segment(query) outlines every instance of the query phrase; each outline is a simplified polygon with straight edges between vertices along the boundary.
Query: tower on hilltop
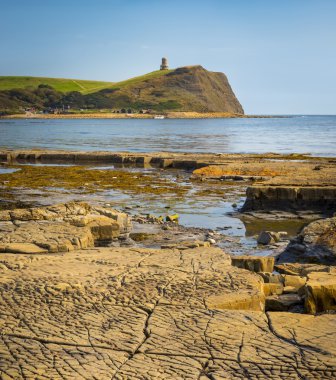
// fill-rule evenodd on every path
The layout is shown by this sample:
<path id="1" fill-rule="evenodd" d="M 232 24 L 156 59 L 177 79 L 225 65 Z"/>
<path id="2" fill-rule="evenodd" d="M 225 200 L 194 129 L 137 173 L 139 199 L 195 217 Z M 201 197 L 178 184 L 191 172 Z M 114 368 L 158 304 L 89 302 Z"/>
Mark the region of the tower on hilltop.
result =
<path id="1" fill-rule="evenodd" d="M 162 58 L 162 62 L 160 66 L 160 70 L 167 70 L 169 69 L 168 64 L 168 59 L 164 57 Z"/>

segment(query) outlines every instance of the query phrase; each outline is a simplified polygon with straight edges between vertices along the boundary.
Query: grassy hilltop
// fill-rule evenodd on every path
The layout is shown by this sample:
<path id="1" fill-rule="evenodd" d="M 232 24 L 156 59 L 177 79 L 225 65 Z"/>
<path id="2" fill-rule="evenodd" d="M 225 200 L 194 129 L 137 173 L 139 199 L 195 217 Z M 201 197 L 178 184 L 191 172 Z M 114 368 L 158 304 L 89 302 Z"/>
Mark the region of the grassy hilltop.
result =
<path id="1" fill-rule="evenodd" d="M 77 91 L 83 94 L 87 94 L 99 91 L 108 88 L 118 88 L 139 83 L 139 82 L 164 75 L 174 70 L 168 70 L 164 71 L 158 70 L 150 73 L 118 82 L 112 82 L 88 80 L 55 78 L 24 76 L 0 76 L 0 91 L 4 90 L 19 89 L 24 89 L 28 87 L 37 87 L 40 85 L 48 85 L 52 87 L 57 91 L 65 93 L 70 92 Z"/>
<path id="2" fill-rule="evenodd" d="M 23 89 L 29 87 L 37 87 L 42 84 L 48 85 L 52 87 L 56 90 L 62 92 L 66 92 L 77 91 L 83 94 L 97 91 L 110 86 L 114 83 L 110 82 L 97 81 L 85 80 L 69 79 L 55 78 L 39 77 L 23 76 L 0 76 L 0 91 L 4 90 L 19 89 Z"/>
<path id="3" fill-rule="evenodd" d="M 116 110 L 124 108 L 131 109 L 136 112 L 142 109 L 151 109 L 158 112 L 172 111 L 199 112 L 225 112 L 243 114 L 243 109 L 234 94 L 226 77 L 223 73 L 209 72 L 201 66 L 190 66 L 169 70 L 160 70 L 119 82 L 108 82 L 49 78 L 27 77 L 0 77 L 0 113 L 11 113 L 32 107 L 41 110 L 66 107 L 64 108 L 74 110 L 82 109 L 95 110 L 99 109 Z"/>

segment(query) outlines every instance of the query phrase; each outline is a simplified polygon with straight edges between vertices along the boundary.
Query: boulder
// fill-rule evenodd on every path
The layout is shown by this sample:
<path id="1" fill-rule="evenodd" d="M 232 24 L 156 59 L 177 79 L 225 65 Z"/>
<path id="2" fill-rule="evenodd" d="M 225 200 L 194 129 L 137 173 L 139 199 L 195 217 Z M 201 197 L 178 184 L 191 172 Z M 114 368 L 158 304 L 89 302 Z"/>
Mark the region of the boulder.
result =
<path id="1" fill-rule="evenodd" d="M 330 265 L 336 265 L 336 217 L 318 220 L 311 223 L 302 230 L 298 236 L 289 243 L 286 249 L 279 257 L 277 261 L 279 263 L 291 263 L 295 262 L 304 263 L 310 263 Z"/>
<path id="2" fill-rule="evenodd" d="M 294 309 L 295 307 L 303 305 L 303 301 L 301 297 L 297 294 L 284 294 L 280 295 L 275 295 L 266 297 L 265 310 L 268 311 L 289 311 Z"/>
<path id="3" fill-rule="evenodd" d="M 251 256 L 246 255 L 242 255 L 240 256 L 233 256 L 231 257 L 232 263 L 232 265 L 237 267 L 240 268 L 246 269 L 255 272 L 271 272 L 273 271 L 274 263 L 274 257 Z"/>
<path id="4" fill-rule="evenodd" d="M 262 231 L 259 235 L 257 240 L 258 244 L 265 245 L 273 244 L 274 243 L 279 241 L 280 240 L 280 236 L 278 233 L 270 231 Z"/>
<path id="5" fill-rule="evenodd" d="M 132 228 L 131 217 L 127 214 L 110 208 L 104 207 L 92 206 L 91 211 L 91 213 L 95 213 L 101 215 L 103 215 L 111 219 L 115 220 L 118 224 L 120 229 L 120 233 L 123 234 L 130 232 Z"/>
<path id="6" fill-rule="evenodd" d="M 336 311 L 336 273 L 320 273 L 316 272 L 308 275 L 308 279 L 304 289 L 305 291 L 305 308 L 307 312 L 311 314 L 315 314 L 320 312 L 331 311 Z"/>

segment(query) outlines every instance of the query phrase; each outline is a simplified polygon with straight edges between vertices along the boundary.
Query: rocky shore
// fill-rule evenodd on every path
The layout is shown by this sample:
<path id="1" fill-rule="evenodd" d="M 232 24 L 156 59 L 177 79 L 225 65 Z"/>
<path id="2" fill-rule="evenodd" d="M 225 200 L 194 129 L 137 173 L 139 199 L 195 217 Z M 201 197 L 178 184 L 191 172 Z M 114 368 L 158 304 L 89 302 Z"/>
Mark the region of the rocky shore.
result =
<path id="1" fill-rule="evenodd" d="M 32 150 L 28 151 L 10 151 L 2 150 L 0 154 L 0 163 L 7 164 L 65 164 L 69 165 L 106 164 L 122 167 L 131 167 L 171 169 L 193 170 L 193 179 L 198 180 L 213 180 L 241 182 L 247 183 L 247 197 L 242 211 L 246 212 L 263 211 L 299 211 L 311 210 L 331 216 L 335 212 L 336 192 L 336 162 L 335 158 L 312 157 L 305 155 L 286 155 L 270 154 L 260 155 L 244 154 L 192 154 L 170 153 L 165 152 L 136 154 L 132 153 L 51 151 Z"/>
<path id="2" fill-rule="evenodd" d="M 94 112 L 96 113 L 80 113 L 58 114 L 17 114 L 2 116 L 0 119 L 63 119 L 153 119 L 156 114 L 150 114 L 130 113 L 132 114 L 122 113 Z M 259 115 L 247 115 L 234 113 L 224 112 L 163 112 L 163 117 L 170 119 L 201 119 L 234 118 L 270 118 L 275 116 Z"/>
<path id="3" fill-rule="evenodd" d="M 15 210 L 1 213 L 0 257 L 0 312 L 3 316 L 1 324 L 1 374 L 3 378 L 46 378 L 50 379 L 75 378 L 121 379 L 128 378 L 188 379 L 225 378 L 333 378 L 336 374 L 336 353 L 333 342 L 336 324 L 335 307 L 336 272 L 330 267 L 315 266 L 293 273 L 293 266 L 282 264 L 276 268 L 282 273 L 273 272 L 274 258 L 249 256 L 231 257 L 220 249 L 196 242 L 159 250 L 136 248 L 113 247 L 113 242 L 124 238 L 132 229 L 127 215 L 103 208 L 95 208 L 83 203 L 73 203 L 37 209 Z M 299 308 L 304 304 L 306 313 Z"/>
<path id="4" fill-rule="evenodd" d="M 247 190 L 247 198 L 238 216 L 256 226 L 262 220 L 269 220 L 270 227 L 275 219 L 300 218 L 307 224 L 294 238 L 288 239 L 286 231 L 263 230 L 258 237 L 259 246 L 274 246 L 273 255 L 259 256 L 245 250 L 243 255 L 233 253 L 234 238 L 224 231 L 178 226 L 178 215 L 170 213 L 165 219 L 153 215 L 141 216 L 128 207 L 121 211 L 106 204 L 78 201 L 0 210 L 0 312 L 1 316 L 0 353 L 0 376 L 4 379 L 128 379 L 132 378 L 151 379 L 328 379 L 336 378 L 336 353 L 334 342 L 336 330 L 336 217 L 332 216 L 336 209 L 336 160 L 331 158 L 316 158 L 307 156 L 245 155 L 140 154 L 99 152 L 90 153 L 51 151 L 0 151 L 0 159 L 4 166 L 18 171 L 0 175 L 2 191 L 22 191 L 27 187 L 38 189 L 56 186 L 57 180 L 68 193 L 79 190 L 89 195 L 102 188 L 123 189 L 131 194 L 188 196 L 188 184 L 167 181 L 160 177 L 155 184 L 149 175 L 127 170 L 131 167 L 153 167 L 156 171 L 172 169 L 187 173 L 198 186 L 196 194 L 225 191 L 232 186 Z M 89 164 L 117 165 L 120 171 L 96 171 L 85 167 Z M 65 163 L 80 166 L 62 167 L 35 166 Z"/>
<path id="5" fill-rule="evenodd" d="M 331 215 L 335 212 L 336 194 L 336 161 L 332 158 L 322 158 L 318 159 L 306 156 L 297 159 L 287 160 L 262 158 L 259 160 L 240 160 L 223 164 L 205 166 L 194 171 L 194 175 L 199 178 L 226 179 L 230 179 L 238 181 L 252 180 L 253 184 L 247 187 L 245 203 L 241 211 L 245 212 L 262 211 L 290 211 L 294 212 L 307 211 L 313 211 L 322 212 L 327 215 Z"/>

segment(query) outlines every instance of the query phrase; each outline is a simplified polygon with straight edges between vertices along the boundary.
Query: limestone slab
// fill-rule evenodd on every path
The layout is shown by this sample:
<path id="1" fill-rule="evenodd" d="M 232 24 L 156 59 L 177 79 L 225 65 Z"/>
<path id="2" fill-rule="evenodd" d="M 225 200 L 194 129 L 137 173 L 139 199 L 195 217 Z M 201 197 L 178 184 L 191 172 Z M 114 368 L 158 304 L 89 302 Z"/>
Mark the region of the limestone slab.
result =
<path id="1" fill-rule="evenodd" d="M 7 254 L 0 257 L 0 377 L 4 379 L 174 379 L 244 379 L 248 378 L 309 379 L 323 379 L 336 377 L 336 365 L 334 348 L 336 315 L 321 316 L 299 315 L 291 313 L 266 313 L 256 310 L 246 310 L 247 299 L 262 293 L 260 276 L 252 272 L 231 266 L 230 257 L 218 248 L 202 248 L 183 250 L 162 250 L 111 248 L 96 248 L 89 250 L 80 250 L 58 255 L 24 255 Z M 212 297 L 221 297 L 225 300 L 240 294 L 245 294 L 245 309 L 231 310 L 214 304 L 209 307 Z"/>

